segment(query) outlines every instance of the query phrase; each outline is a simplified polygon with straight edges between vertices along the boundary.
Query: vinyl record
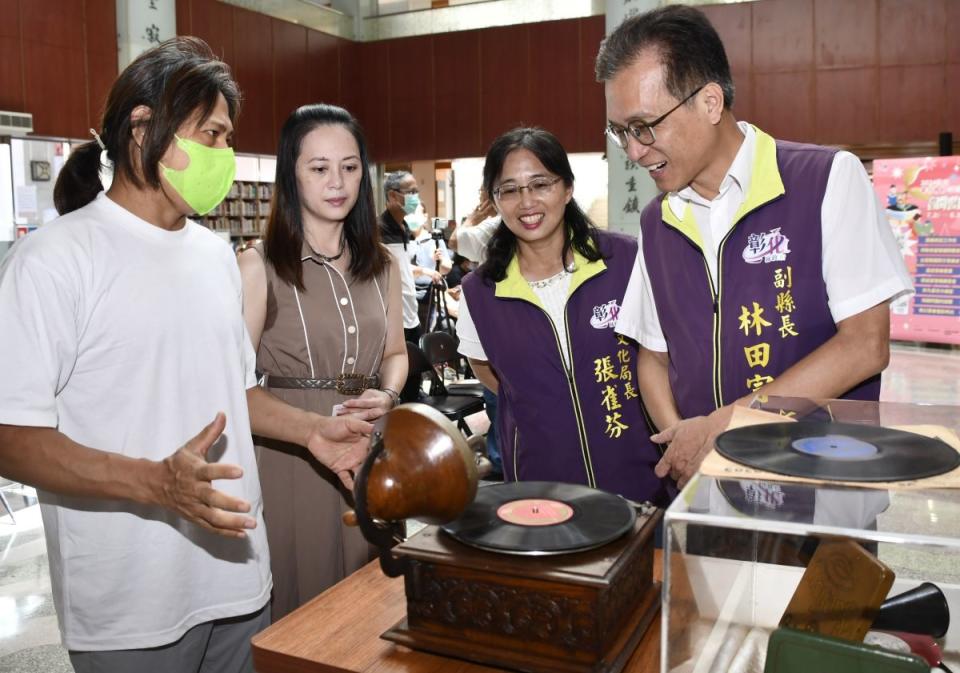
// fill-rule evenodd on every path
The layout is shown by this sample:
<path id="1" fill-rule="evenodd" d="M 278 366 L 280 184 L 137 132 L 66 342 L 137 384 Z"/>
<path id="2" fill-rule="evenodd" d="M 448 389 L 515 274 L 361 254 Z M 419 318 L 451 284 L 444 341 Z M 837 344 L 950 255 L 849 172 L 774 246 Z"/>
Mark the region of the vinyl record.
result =
<path id="1" fill-rule="evenodd" d="M 762 470 L 796 477 L 861 482 L 899 481 L 925 478 L 945 473 L 960 465 L 960 453 L 941 440 L 894 429 L 855 424 L 814 421 L 801 421 L 789 423 L 775 423 L 743 427 L 727 431 L 717 437 L 716 448 L 720 454 L 734 461 Z"/>
<path id="2" fill-rule="evenodd" d="M 633 507 L 622 497 L 585 486 L 550 482 L 509 482 L 480 488 L 476 497 L 459 518 L 440 527 L 459 542 L 495 552 L 529 555 L 548 555 L 582 551 L 601 546 L 620 537 L 633 527 L 636 515 Z"/>

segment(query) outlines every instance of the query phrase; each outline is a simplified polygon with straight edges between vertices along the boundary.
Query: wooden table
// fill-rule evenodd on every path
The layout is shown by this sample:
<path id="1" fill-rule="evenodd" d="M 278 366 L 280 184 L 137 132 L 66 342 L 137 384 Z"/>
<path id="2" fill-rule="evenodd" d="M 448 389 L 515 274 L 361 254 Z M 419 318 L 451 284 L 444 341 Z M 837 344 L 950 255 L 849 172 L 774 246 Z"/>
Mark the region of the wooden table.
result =
<path id="1" fill-rule="evenodd" d="M 257 673 L 488 673 L 502 670 L 454 659 L 412 650 L 382 639 L 380 635 L 405 616 L 406 605 L 403 578 L 389 578 L 381 573 L 378 562 L 374 561 L 254 637 L 252 641 L 254 662 Z M 627 665 L 624 673 L 651 673 L 659 671 L 661 621 L 657 615 Z M 661 553 L 657 550 L 654 561 L 654 578 L 661 579 Z"/>

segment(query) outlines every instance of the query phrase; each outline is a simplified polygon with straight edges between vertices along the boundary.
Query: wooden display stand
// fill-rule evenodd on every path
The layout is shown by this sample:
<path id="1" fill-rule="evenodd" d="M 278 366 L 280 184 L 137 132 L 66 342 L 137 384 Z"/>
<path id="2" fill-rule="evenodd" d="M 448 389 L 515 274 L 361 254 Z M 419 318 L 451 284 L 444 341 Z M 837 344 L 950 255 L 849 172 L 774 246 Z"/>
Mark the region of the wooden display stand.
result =
<path id="1" fill-rule="evenodd" d="M 252 643 L 254 662 L 257 673 L 497 673 L 500 669 L 409 649 L 381 638 L 381 634 L 405 617 L 406 605 L 403 579 L 384 576 L 377 562 L 372 562 L 360 570 L 254 637 Z M 660 670 L 660 619 L 654 619 L 624 668 L 624 673 L 649 673 Z M 654 580 L 661 577 L 661 553 L 654 553 Z"/>

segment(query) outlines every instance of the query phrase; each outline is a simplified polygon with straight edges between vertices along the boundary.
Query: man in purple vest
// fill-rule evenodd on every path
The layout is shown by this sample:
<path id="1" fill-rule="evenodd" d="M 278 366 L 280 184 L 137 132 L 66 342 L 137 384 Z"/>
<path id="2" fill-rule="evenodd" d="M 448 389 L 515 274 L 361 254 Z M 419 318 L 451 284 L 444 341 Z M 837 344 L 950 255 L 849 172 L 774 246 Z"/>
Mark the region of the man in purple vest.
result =
<path id="1" fill-rule="evenodd" d="M 815 146 L 779 141 L 733 116 L 734 87 L 722 41 L 701 11 L 674 4 L 626 20 L 601 45 L 596 64 L 597 79 L 605 84 L 609 136 L 630 159 L 647 169 L 661 193 L 641 213 L 639 250 L 616 330 L 639 341 L 638 378 L 641 394 L 659 431 L 652 440 L 671 445 L 656 468 L 659 476 L 669 474 L 683 484 L 694 472 L 728 422 L 733 404 L 748 404 L 757 394 L 877 400 L 881 373 L 889 359 L 889 302 L 913 288 L 862 164 L 852 154 Z"/>

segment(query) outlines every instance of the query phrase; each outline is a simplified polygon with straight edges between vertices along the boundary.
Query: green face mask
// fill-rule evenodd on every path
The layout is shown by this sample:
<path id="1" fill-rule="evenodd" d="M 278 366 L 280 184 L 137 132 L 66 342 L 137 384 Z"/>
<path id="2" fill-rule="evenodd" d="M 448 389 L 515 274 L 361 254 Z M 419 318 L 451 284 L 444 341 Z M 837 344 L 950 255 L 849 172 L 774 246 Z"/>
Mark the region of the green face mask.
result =
<path id="1" fill-rule="evenodd" d="M 213 210 L 226 196 L 230 189 L 234 179 L 236 168 L 236 161 L 232 148 L 211 148 L 191 140 L 175 136 L 178 147 L 188 155 L 190 161 L 187 169 L 177 170 L 161 165 L 164 176 L 171 186 L 198 215 L 205 215 Z"/>

